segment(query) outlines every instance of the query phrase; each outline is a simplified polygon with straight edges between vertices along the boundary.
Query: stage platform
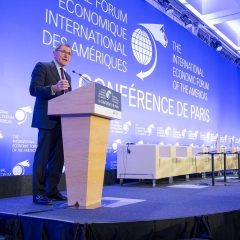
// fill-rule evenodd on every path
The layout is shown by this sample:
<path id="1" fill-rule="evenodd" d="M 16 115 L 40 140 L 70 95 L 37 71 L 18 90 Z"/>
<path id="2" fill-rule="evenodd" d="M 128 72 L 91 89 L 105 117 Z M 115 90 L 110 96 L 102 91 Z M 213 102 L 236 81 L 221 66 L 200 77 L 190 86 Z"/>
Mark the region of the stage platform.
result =
<path id="1" fill-rule="evenodd" d="M 73 239 L 92 240 L 121 240 L 162 239 L 166 240 L 185 239 L 200 239 L 233 240 L 240 239 L 240 180 L 234 175 L 228 175 L 226 184 L 223 180 L 223 177 L 216 177 L 216 186 L 211 185 L 212 180 L 210 175 L 205 179 L 195 176 L 190 176 L 190 181 L 185 181 L 184 177 L 174 178 L 173 184 L 168 184 L 168 179 L 162 179 L 157 181 L 156 187 L 153 188 L 151 181 L 144 181 L 119 185 L 103 186 L 103 202 L 109 204 L 97 209 L 91 210 L 87 210 L 79 209 L 74 206 L 67 206 L 67 202 L 54 202 L 53 206 L 46 206 L 36 205 L 32 203 L 32 196 L 25 196 L 0 199 L 0 235 L 5 236 L 0 239 L 27 239 L 31 240 L 44 239 L 65 239 L 69 240 Z"/>

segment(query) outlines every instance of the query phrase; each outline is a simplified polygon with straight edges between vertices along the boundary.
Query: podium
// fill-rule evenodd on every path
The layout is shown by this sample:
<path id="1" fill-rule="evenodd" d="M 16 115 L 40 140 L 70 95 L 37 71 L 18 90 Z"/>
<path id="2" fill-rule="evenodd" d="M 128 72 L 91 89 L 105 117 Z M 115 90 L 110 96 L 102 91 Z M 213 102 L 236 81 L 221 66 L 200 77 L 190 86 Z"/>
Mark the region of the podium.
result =
<path id="1" fill-rule="evenodd" d="M 66 180 L 68 200 L 68 204 L 71 205 L 78 203 L 80 208 L 87 209 L 93 209 L 101 206 L 102 191 L 103 185 L 105 165 L 108 140 L 110 121 L 112 119 L 121 119 L 121 94 L 115 91 L 97 83 L 89 83 L 89 84 L 62 95 L 53 99 L 48 101 L 48 115 L 61 116 L 64 155 L 66 175 Z"/>

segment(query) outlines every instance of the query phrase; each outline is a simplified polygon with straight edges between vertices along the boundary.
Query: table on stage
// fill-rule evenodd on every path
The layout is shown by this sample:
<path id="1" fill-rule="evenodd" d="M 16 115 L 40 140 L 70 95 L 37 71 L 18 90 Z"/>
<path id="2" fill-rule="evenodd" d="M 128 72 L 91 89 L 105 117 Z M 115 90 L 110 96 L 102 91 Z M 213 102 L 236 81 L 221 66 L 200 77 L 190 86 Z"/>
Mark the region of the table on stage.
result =
<path id="1" fill-rule="evenodd" d="M 238 158 L 238 177 L 240 180 L 240 152 L 209 152 L 205 153 L 200 153 L 203 154 L 207 154 L 211 155 L 212 171 L 212 186 L 216 185 L 215 184 L 214 171 L 215 173 L 214 166 L 214 156 L 217 155 L 223 155 L 224 157 L 224 182 L 227 182 L 226 173 L 226 166 L 227 154 L 232 155 L 232 154 L 236 154 Z"/>

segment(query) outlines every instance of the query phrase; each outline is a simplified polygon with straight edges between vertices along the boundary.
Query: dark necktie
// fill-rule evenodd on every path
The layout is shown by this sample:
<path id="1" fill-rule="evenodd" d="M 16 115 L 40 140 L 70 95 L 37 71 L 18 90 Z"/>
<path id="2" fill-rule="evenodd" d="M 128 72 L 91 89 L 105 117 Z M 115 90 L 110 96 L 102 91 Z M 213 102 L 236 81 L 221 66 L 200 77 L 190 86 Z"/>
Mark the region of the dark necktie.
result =
<path id="1" fill-rule="evenodd" d="M 64 80 L 66 79 L 65 76 L 63 68 L 61 66 L 60 70 L 61 74 L 61 79 Z M 65 92 L 63 93 L 67 93 L 68 91 L 68 89 L 67 89 L 63 91 Z"/>

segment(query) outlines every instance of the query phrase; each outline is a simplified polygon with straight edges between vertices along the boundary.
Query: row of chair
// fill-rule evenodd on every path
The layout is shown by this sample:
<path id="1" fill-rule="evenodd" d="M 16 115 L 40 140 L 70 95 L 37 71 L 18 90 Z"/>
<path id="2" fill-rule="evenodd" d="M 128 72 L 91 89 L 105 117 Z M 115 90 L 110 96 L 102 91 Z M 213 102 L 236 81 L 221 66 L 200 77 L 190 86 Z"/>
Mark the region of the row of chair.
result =
<path id="1" fill-rule="evenodd" d="M 132 145 L 126 144 L 128 145 L 118 145 L 117 156 L 117 176 L 120 180 L 121 183 L 123 179 L 152 179 L 153 181 L 157 179 L 185 175 L 189 177 L 189 174 L 212 172 L 212 160 L 210 154 L 202 154 L 208 152 L 208 148 L 204 147 L 173 146 L 162 146 L 155 144 Z M 226 169 L 238 169 L 238 159 L 237 154 L 230 154 L 226 154 Z M 214 154 L 214 167 L 215 171 L 222 171 L 224 168 L 224 154 Z M 218 152 L 224 152 L 225 149 L 219 147 Z"/>

